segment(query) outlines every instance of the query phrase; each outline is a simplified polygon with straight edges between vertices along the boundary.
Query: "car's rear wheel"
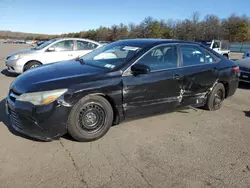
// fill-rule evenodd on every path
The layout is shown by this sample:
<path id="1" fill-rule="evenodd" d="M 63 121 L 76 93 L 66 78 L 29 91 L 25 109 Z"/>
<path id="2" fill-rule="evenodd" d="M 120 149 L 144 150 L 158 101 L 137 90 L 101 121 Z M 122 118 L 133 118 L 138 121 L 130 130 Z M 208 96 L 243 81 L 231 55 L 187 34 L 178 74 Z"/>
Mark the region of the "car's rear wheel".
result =
<path id="1" fill-rule="evenodd" d="M 92 141 L 96 140 L 102 137 L 107 133 L 111 126 L 113 122 L 113 111 L 112 107 L 108 101 L 104 98 L 100 96 L 87 96 L 83 98 L 82 98 L 72 109 L 69 116 L 68 123 L 68 131 L 71 136 L 75 139 L 79 141 L 85 142 Z"/>
<path id="2" fill-rule="evenodd" d="M 225 98 L 225 88 L 223 84 L 219 83 L 217 83 L 214 87 L 210 94 L 209 94 L 206 105 L 205 104 L 205 108 L 211 111 L 214 111 L 220 109 L 221 106 Z"/>
<path id="3" fill-rule="evenodd" d="M 42 64 L 36 61 L 31 61 L 27 63 L 24 67 L 24 72 L 31 69 L 35 68 L 41 65 Z"/>

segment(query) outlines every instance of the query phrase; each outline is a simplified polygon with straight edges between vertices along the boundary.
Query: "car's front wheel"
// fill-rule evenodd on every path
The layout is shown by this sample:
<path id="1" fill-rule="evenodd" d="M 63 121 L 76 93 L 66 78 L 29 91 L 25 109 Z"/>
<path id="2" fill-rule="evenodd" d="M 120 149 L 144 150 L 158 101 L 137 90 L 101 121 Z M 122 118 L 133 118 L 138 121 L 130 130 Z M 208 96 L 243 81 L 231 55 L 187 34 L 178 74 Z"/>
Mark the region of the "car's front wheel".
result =
<path id="1" fill-rule="evenodd" d="M 31 61 L 27 63 L 24 67 L 24 72 L 31 69 L 35 68 L 41 65 L 42 64 L 36 61 Z"/>
<path id="2" fill-rule="evenodd" d="M 205 108 L 211 111 L 214 111 L 220 109 L 221 106 L 225 98 L 225 88 L 223 84 L 219 83 L 217 83 L 214 87 L 210 94 L 208 95 L 207 102 L 205 106 Z"/>
<path id="3" fill-rule="evenodd" d="M 111 104 L 104 98 L 100 96 L 85 96 L 87 97 L 82 98 L 79 102 L 75 104 L 70 113 L 68 121 L 68 131 L 71 136 L 75 139 L 79 141 L 85 142 L 92 141 L 96 140 L 102 137 L 107 133 L 111 126 L 113 122 L 113 110 Z"/>

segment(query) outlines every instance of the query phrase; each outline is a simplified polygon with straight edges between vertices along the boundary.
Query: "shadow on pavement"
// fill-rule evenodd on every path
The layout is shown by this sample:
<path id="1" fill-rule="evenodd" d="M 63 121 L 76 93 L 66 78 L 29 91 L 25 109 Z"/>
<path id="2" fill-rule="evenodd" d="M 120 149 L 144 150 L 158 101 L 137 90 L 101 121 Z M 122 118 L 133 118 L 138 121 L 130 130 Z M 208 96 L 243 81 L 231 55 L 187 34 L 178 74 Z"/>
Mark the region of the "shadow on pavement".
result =
<path id="1" fill-rule="evenodd" d="M 244 111 L 245 115 L 245 116 L 250 117 L 250 111 Z"/>
<path id="2" fill-rule="evenodd" d="M 1 72 L 1 74 L 2 74 L 8 77 L 16 77 L 19 75 L 17 74 L 8 72 L 8 70 L 7 69 L 3 69 Z"/>
<path id="3" fill-rule="evenodd" d="M 239 81 L 239 86 L 237 86 L 241 89 L 250 89 L 250 83 L 240 82 Z"/>
<path id="4" fill-rule="evenodd" d="M 79 142 L 73 138 L 69 135 L 69 133 L 66 134 L 61 137 L 63 138 L 70 141 L 75 142 Z"/>
<path id="5" fill-rule="evenodd" d="M 43 142 L 45 141 L 41 141 L 30 137 L 16 131 L 11 125 L 9 118 L 6 114 L 5 107 L 5 103 L 6 99 L 3 99 L 0 103 L 0 122 L 2 122 L 8 129 L 13 135 L 17 136 L 30 140 L 39 142 Z"/>

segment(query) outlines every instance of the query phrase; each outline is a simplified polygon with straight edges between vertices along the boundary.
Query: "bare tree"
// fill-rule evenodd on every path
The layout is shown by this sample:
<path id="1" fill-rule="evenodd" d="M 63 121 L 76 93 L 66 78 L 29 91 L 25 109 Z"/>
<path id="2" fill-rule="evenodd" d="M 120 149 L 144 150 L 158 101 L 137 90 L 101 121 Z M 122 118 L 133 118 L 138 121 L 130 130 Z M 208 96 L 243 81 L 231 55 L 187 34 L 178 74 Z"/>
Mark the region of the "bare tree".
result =
<path id="1" fill-rule="evenodd" d="M 56 37 L 74 37 L 89 38 L 95 40 L 106 40 L 115 41 L 120 39 L 131 38 L 172 38 L 186 40 L 202 40 L 223 39 L 228 40 L 234 42 L 234 41 L 241 42 L 250 41 L 250 19 L 245 15 L 239 16 L 235 14 L 230 15 L 228 18 L 222 19 L 215 15 L 207 15 L 201 20 L 199 12 L 195 12 L 186 19 L 182 20 L 175 20 L 171 19 L 163 20 L 157 20 L 152 17 L 146 17 L 141 23 L 137 24 L 131 23 L 127 25 L 121 23 L 118 25 L 112 25 L 111 27 L 107 27 L 101 26 L 94 30 L 82 31 L 74 33 L 67 33 L 60 35 L 50 35 L 26 33 L 6 31 L 0 31 L 0 38 L 5 38 L 48 39 Z"/>

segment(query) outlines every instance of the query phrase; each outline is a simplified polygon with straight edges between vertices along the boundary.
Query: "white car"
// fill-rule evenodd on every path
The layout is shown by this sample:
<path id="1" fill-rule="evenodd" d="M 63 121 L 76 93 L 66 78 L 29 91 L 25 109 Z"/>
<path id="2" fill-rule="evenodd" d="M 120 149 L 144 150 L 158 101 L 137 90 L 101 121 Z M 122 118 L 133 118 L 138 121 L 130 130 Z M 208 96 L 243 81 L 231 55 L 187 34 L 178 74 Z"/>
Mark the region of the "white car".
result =
<path id="1" fill-rule="evenodd" d="M 70 60 L 86 54 L 92 51 L 97 48 L 103 46 L 99 43 L 91 40 L 78 38 L 57 38 L 45 42 L 39 46 L 35 48 L 28 49 L 15 52 L 9 55 L 6 59 L 6 65 L 9 72 L 20 74 L 28 70 L 44 64 L 47 64 L 61 61 Z"/>

